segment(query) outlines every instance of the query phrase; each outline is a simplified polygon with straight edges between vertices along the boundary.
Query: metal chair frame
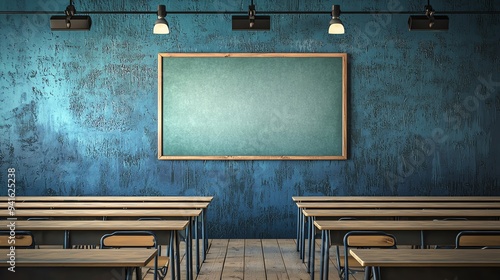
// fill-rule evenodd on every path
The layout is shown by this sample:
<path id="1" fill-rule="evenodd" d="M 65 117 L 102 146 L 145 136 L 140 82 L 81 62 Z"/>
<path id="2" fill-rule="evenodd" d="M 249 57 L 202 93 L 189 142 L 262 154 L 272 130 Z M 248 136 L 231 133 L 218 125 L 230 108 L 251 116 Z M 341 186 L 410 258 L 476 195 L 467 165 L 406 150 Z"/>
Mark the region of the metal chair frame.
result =
<path id="1" fill-rule="evenodd" d="M 382 231 L 351 231 L 346 233 L 343 239 L 344 249 L 344 280 L 349 280 L 349 260 L 348 262 L 349 254 L 349 248 L 353 247 L 360 248 L 372 248 L 397 249 L 397 242 L 395 236 Z M 365 243 L 356 245 L 349 245 L 349 238 L 354 236 L 371 236 L 386 237 L 392 239 L 392 244 L 385 245 Z M 374 279 L 380 279 L 378 268 L 374 267 L 365 267 L 365 279 L 370 279 L 370 272 L 372 272 Z"/>
<path id="2" fill-rule="evenodd" d="M 153 248 L 158 249 L 158 245 L 156 236 L 153 232 L 149 231 L 116 231 L 111 233 L 103 235 L 100 241 L 100 249 L 113 248 L 144 248 Z M 135 245 L 106 245 L 106 239 L 115 236 L 142 236 L 146 237 L 151 236 L 153 239 L 153 244 Z M 166 275 L 168 268 L 169 263 L 167 263 L 167 266 L 159 268 L 158 265 L 159 253 L 155 254 L 154 267 L 154 279 L 163 279 Z M 141 268 L 136 268 L 136 276 L 138 280 L 142 278 Z M 127 270 L 127 279 L 131 279 L 132 270 Z"/>

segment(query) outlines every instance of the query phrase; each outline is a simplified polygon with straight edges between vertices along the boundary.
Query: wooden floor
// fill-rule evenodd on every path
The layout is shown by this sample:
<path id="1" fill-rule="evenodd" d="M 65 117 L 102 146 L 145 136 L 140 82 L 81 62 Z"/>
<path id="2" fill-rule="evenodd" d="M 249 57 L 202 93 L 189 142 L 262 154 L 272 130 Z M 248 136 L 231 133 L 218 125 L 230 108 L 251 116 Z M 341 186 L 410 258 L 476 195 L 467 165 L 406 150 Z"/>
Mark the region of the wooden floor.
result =
<path id="1" fill-rule="evenodd" d="M 200 280 L 231 279 L 261 280 L 268 279 L 310 279 L 310 275 L 306 271 L 306 265 L 300 260 L 298 252 L 296 250 L 296 243 L 294 239 L 214 239 L 210 241 L 210 249 L 206 260 L 202 265 L 200 273 L 193 278 Z M 335 280 L 339 279 L 336 268 L 333 262 L 334 258 L 332 256 L 330 264 L 330 272 L 329 279 Z M 319 254 L 320 247 L 317 243 L 315 279 L 319 279 Z M 185 265 L 184 260 L 181 266 L 181 279 L 185 279 Z M 351 279 L 363 279 L 363 273 L 354 274 Z M 149 280 L 153 279 L 152 275 L 147 275 L 145 279 Z M 166 279 L 171 279 L 168 274 Z M 181 252 L 185 249 L 181 247 Z"/>

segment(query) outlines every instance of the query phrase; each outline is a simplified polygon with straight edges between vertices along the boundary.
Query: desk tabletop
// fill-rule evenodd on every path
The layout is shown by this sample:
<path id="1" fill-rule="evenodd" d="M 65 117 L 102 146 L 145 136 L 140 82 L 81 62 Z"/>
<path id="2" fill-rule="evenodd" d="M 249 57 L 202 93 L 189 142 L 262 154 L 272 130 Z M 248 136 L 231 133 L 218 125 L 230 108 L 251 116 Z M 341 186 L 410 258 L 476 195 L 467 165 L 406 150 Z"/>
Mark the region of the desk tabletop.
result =
<path id="1" fill-rule="evenodd" d="M 208 207 L 209 203 L 207 202 L 119 202 L 121 201 L 113 202 L 78 202 L 80 201 L 70 202 L 48 201 L 46 202 L 16 202 L 13 206 L 17 209 L 64 209 L 62 208 L 71 209 L 203 209 Z M 0 202 L 0 208 L 8 209 L 8 202 Z"/>
<path id="2" fill-rule="evenodd" d="M 377 202 L 398 201 L 411 201 L 415 202 L 420 201 L 444 201 L 442 202 L 451 201 L 469 201 L 473 202 L 484 201 L 500 201 L 500 196 L 293 196 L 292 199 L 295 202 L 324 202 L 328 201 L 333 202 L 338 202 L 342 201 L 346 202 L 367 201 Z"/>
<path id="3" fill-rule="evenodd" d="M 72 250 L 68 249 L 22 249 L 16 250 L 15 261 L 16 267 L 139 267 L 144 266 L 153 259 L 157 251 L 156 249 L 123 249 L 118 250 L 106 249 Z M 9 250 L 3 249 L 0 252 L 0 267 L 10 266 L 8 256 Z"/>
<path id="4" fill-rule="evenodd" d="M 302 209 L 304 216 L 323 217 L 500 217 L 500 209 L 369 209 Z"/>
<path id="5" fill-rule="evenodd" d="M 101 217 L 105 216 L 110 217 L 195 217 L 200 216 L 203 210 L 201 209 L 21 209 L 15 210 L 15 215 L 10 215 L 10 211 L 6 209 L 2 209 L 0 212 L 0 217 L 79 217 Z"/>
<path id="6" fill-rule="evenodd" d="M 472 230 L 500 230 L 500 220 L 473 220 L 457 221 L 450 220 L 446 221 L 442 220 L 428 220 L 424 221 L 420 220 L 407 221 L 397 220 L 348 220 L 342 221 L 334 220 L 336 221 L 328 220 L 317 220 L 313 222 L 319 230 L 336 230 L 340 231 L 363 230 L 380 230 L 384 231 L 397 230 Z"/>
<path id="7" fill-rule="evenodd" d="M 150 202 L 211 202 L 214 196 L 16 196 L 15 199 L 16 202 L 29 201 L 42 201 L 80 201 L 85 202 L 110 201 Z M 7 196 L 0 196 L 0 201 L 8 201 L 12 199 Z"/>
<path id="8" fill-rule="evenodd" d="M 451 209 L 500 209 L 500 202 L 435 202 L 431 201 L 413 202 L 402 201 L 400 202 L 390 201 L 388 202 L 297 202 L 297 207 L 307 209 L 380 209 Z"/>
<path id="9" fill-rule="evenodd" d="M 351 254 L 358 262 L 364 266 L 397 267 L 500 267 L 500 249 L 411 249 L 395 249 L 387 253 L 380 254 L 380 250 L 358 249 L 350 249 Z"/>
<path id="10" fill-rule="evenodd" d="M 145 221 L 129 220 L 122 221 L 114 220 L 47 220 L 48 221 L 33 220 L 29 221 L 25 220 L 15 221 L 16 230 L 40 231 L 57 230 L 118 230 L 148 230 L 152 231 L 161 230 L 177 230 L 175 231 L 183 230 L 187 227 L 189 222 L 186 220 L 163 220 L 153 221 L 149 220 Z M 0 228 L 8 228 L 11 222 L 12 221 L 0 221 Z"/>

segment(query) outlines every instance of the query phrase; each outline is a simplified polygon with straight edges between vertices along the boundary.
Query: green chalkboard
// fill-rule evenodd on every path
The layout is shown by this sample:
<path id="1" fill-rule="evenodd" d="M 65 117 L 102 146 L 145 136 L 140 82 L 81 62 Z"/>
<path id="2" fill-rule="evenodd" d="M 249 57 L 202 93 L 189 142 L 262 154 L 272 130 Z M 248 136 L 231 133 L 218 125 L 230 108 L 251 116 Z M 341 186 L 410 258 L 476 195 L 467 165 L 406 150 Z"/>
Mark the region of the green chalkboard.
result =
<path id="1" fill-rule="evenodd" d="M 159 72 L 158 77 L 158 158 L 166 160 L 309 160 L 341 160 L 347 158 L 347 54 L 342 53 L 160 53 L 158 63 Z"/>

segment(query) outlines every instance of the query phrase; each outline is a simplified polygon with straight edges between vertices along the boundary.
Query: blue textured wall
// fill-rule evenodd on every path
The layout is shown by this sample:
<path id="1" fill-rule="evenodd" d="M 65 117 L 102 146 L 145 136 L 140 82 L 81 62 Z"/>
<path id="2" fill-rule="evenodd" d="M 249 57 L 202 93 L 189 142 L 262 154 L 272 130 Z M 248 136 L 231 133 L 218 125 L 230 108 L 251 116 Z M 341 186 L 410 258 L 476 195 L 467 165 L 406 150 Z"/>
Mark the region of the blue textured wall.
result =
<path id="1" fill-rule="evenodd" d="M 153 15 L 92 15 L 93 25 L 91 32 L 50 32 L 48 15 L 0 15 L 0 166 L 1 185 L 6 187 L 7 168 L 16 168 L 18 195 L 214 195 L 215 199 L 209 211 L 211 237 L 290 237 L 294 235 L 296 209 L 291 200 L 292 195 L 499 195 L 500 83 L 500 16 L 450 15 L 450 31 L 441 33 L 411 32 L 407 30 L 407 15 L 341 15 L 346 27 L 346 35 L 334 36 L 326 34 L 329 15 L 272 15 L 272 30 L 268 32 L 233 32 L 229 15 L 172 15 L 167 16 L 173 32 L 167 36 L 152 35 Z M 157 161 L 157 56 L 158 52 L 347 52 L 349 56 L 349 159 L 344 161 Z M 365 1 L 338 1 L 343 10 L 422 10 L 426 1 L 395 0 Z M 154 1 L 97 0 L 77 1 L 76 10 L 156 10 L 158 3 Z M 167 1 L 167 10 L 246 10 L 250 1 L 177 1 Z M 257 10 L 330 10 L 332 1 L 306 1 L 256 0 Z M 439 0 L 431 2 L 436 10 L 500 10 L 500 0 Z M 69 1 L 14 1 L 0 0 L 0 10 L 64 10 Z"/>

